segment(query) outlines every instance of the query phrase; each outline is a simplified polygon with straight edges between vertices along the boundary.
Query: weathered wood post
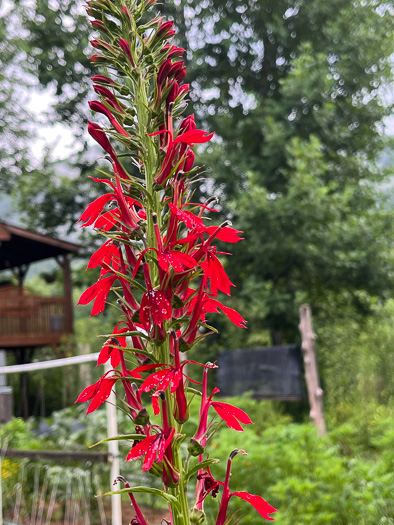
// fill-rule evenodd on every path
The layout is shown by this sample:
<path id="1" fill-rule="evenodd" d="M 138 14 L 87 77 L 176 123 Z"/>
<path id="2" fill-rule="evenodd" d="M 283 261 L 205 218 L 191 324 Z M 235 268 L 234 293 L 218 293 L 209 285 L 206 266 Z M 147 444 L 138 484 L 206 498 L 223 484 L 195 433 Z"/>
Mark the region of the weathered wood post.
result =
<path id="1" fill-rule="evenodd" d="M 310 417 L 318 430 L 318 434 L 322 436 L 326 434 L 326 429 L 323 411 L 323 391 L 320 386 L 314 341 L 317 335 L 313 332 L 312 323 L 312 317 L 310 307 L 307 303 L 300 306 L 300 322 L 299 327 L 302 338 L 302 348 L 305 371 L 305 377 L 308 393 L 310 409 Z"/>

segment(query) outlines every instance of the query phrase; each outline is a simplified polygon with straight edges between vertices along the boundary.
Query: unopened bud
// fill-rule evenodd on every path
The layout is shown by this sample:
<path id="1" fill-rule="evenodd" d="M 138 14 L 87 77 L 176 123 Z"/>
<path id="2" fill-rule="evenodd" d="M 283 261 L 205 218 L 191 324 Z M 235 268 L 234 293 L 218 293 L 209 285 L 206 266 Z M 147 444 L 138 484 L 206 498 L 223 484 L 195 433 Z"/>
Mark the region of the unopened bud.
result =
<path id="1" fill-rule="evenodd" d="M 124 124 L 127 125 L 131 126 L 134 125 L 134 118 L 127 116 L 124 120 Z"/>
<path id="2" fill-rule="evenodd" d="M 144 426 L 149 423 L 149 415 L 146 409 L 144 407 L 143 409 L 139 411 L 134 420 L 134 424 Z"/>
<path id="3" fill-rule="evenodd" d="M 205 516 L 206 518 L 204 511 L 197 508 L 198 507 L 193 507 L 190 511 L 189 518 L 190 516 L 190 523 L 194 525 L 201 525 L 205 520 Z"/>
<path id="4" fill-rule="evenodd" d="M 204 448 L 200 443 L 200 442 L 193 438 L 192 437 L 188 445 L 188 451 L 190 455 L 195 457 L 198 456 L 203 453 L 205 449 Z"/>

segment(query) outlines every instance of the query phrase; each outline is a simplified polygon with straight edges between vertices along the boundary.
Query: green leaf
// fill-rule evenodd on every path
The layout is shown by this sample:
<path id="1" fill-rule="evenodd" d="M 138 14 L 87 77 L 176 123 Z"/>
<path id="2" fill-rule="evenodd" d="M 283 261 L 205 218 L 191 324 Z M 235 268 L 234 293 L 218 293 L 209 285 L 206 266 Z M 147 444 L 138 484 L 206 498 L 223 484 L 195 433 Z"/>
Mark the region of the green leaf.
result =
<path id="1" fill-rule="evenodd" d="M 98 496 L 105 496 L 122 494 L 135 493 L 133 492 L 140 493 L 146 493 L 161 497 L 167 501 L 172 507 L 179 509 L 179 505 L 178 501 L 176 497 L 158 489 L 147 487 L 141 486 L 136 487 L 125 488 L 118 491 L 114 491 L 105 493 Z"/>
<path id="2" fill-rule="evenodd" d="M 207 459 L 195 465 L 190 469 L 189 469 L 185 475 L 185 482 L 186 482 L 195 474 L 201 469 L 207 468 L 206 467 L 219 462 L 221 460 L 217 459 Z"/>
<path id="3" fill-rule="evenodd" d="M 141 440 L 145 438 L 146 437 L 145 435 L 137 434 L 125 434 L 127 435 L 122 435 L 106 438 L 94 444 L 89 446 L 89 448 L 92 448 L 103 443 L 111 441 L 126 440 Z"/>

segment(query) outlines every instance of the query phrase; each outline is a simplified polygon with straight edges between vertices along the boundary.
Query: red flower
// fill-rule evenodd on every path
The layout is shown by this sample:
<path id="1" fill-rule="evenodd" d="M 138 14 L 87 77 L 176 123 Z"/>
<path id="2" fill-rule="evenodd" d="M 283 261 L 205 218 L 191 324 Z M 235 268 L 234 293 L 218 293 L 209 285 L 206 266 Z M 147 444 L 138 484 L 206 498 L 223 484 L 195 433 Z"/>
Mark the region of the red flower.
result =
<path id="1" fill-rule="evenodd" d="M 113 332 L 113 337 L 111 337 L 106 341 L 99 354 L 97 365 L 104 364 L 111 358 L 111 366 L 114 368 L 118 367 L 121 361 L 121 355 L 122 351 L 121 348 L 127 348 L 126 337 L 119 335 L 126 332 L 127 332 L 129 328 L 124 328 L 118 329 L 119 322 L 115 328 Z"/>
<path id="2" fill-rule="evenodd" d="M 111 392 L 113 386 L 119 378 L 118 376 L 108 377 L 103 376 L 100 380 L 84 389 L 82 393 L 79 396 L 76 402 L 85 402 L 91 400 L 88 408 L 87 413 L 88 414 L 94 411 L 102 405 L 108 398 Z"/>
<path id="3" fill-rule="evenodd" d="M 203 268 L 206 277 L 210 279 L 211 289 L 212 294 L 216 297 L 219 290 L 230 296 L 230 286 L 235 286 L 229 279 L 220 261 L 216 256 L 216 247 L 208 247 L 206 254 L 206 260 L 199 265 Z"/>
<path id="4" fill-rule="evenodd" d="M 120 113 L 125 114 L 125 112 L 115 96 L 109 89 L 104 86 L 100 85 L 94 85 L 93 87 L 95 92 L 104 98 L 104 100 L 116 110 Z"/>
<path id="5" fill-rule="evenodd" d="M 119 86 L 119 84 L 118 84 L 108 77 L 107 76 L 99 75 L 93 75 L 95 76 L 91 77 L 91 80 L 96 83 L 101 83 L 110 85 L 115 86 Z"/>
<path id="6" fill-rule="evenodd" d="M 92 137 L 107 153 L 111 155 L 116 155 L 103 129 L 97 124 L 89 121 L 88 124 L 88 132 Z"/>
<path id="7" fill-rule="evenodd" d="M 108 277 L 101 278 L 93 285 L 88 288 L 81 296 L 77 304 L 81 304 L 85 305 L 94 300 L 94 303 L 92 309 L 91 316 L 93 316 L 104 311 L 107 297 L 110 290 L 114 282 L 117 278 L 117 275 L 112 275 Z"/>
<path id="8" fill-rule="evenodd" d="M 231 243 L 236 243 L 244 239 L 237 236 L 244 232 L 240 231 L 228 226 L 224 226 L 226 227 L 221 228 L 217 234 L 216 239 L 226 242 Z M 209 234 L 213 234 L 217 228 L 216 226 L 210 226 L 205 229 L 205 232 Z"/>
<path id="9" fill-rule="evenodd" d="M 146 471 L 150 469 L 155 461 L 159 463 L 163 461 L 166 450 L 171 445 L 171 441 L 175 431 L 175 429 L 171 428 L 167 436 L 163 431 L 150 435 L 151 429 L 158 429 L 158 427 L 151 425 L 148 431 L 148 436 L 133 447 L 127 456 L 126 461 L 131 461 L 145 455 L 142 471 Z"/>
<path id="10" fill-rule="evenodd" d="M 234 325 L 245 328 L 247 327 L 245 325 L 247 321 L 235 310 L 231 308 L 225 306 L 218 301 L 207 296 L 204 302 L 204 312 L 218 312 L 218 309 L 222 311 L 230 320 Z"/>
<path id="11" fill-rule="evenodd" d="M 230 404 L 222 402 L 215 402 L 211 400 L 213 394 L 219 390 L 215 388 L 209 399 L 210 406 L 212 406 L 220 417 L 224 420 L 229 427 L 238 431 L 244 431 L 240 423 L 247 424 L 253 424 L 253 423 L 247 414 L 242 410 Z"/>
<path id="12" fill-rule="evenodd" d="M 259 513 L 264 519 L 269 520 L 275 520 L 267 514 L 277 512 L 277 510 L 266 501 L 262 497 L 245 492 L 234 492 L 230 494 L 230 497 L 237 496 L 251 504 Z"/>
<path id="13" fill-rule="evenodd" d="M 190 230 L 195 228 L 201 230 L 205 230 L 205 226 L 201 218 L 192 213 L 181 208 L 175 207 L 172 203 L 168 203 L 169 207 L 172 213 L 176 216 L 179 221 L 183 221 L 188 229 Z"/>
<path id="14" fill-rule="evenodd" d="M 205 435 L 207 430 L 208 412 L 210 407 L 212 406 L 219 416 L 224 420 L 228 427 L 238 431 L 244 431 L 240 423 L 245 424 L 253 424 L 253 423 L 247 414 L 242 410 L 228 403 L 212 401 L 212 396 L 221 391 L 217 388 L 214 389 L 209 397 L 206 396 L 206 378 L 207 370 L 204 370 L 203 394 L 200 411 L 200 422 L 199 427 L 193 439 L 195 441 L 201 442 Z"/>
<path id="15" fill-rule="evenodd" d="M 118 246 L 114 242 L 113 240 L 108 240 L 92 255 L 87 266 L 87 269 L 95 268 L 99 266 L 99 265 L 107 267 L 112 264 L 114 269 L 118 271 L 120 264 L 120 255 Z"/>
<path id="16" fill-rule="evenodd" d="M 223 484 L 223 493 L 216 525 L 224 525 L 226 522 L 226 518 L 229 500 L 233 496 L 237 496 L 249 502 L 259 513 L 262 517 L 268 520 L 275 520 L 268 515 L 269 514 L 278 511 L 274 507 L 267 503 L 262 497 L 244 492 L 238 492 L 230 493 L 229 485 L 232 460 L 238 453 L 247 454 L 244 450 L 235 449 L 230 455 L 228 461 L 225 481 Z"/>
<path id="17" fill-rule="evenodd" d="M 102 212 L 105 205 L 110 201 L 115 199 L 115 193 L 108 193 L 99 197 L 89 204 L 86 209 L 82 214 L 78 222 L 86 222 L 81 227 L 87 227 L 94 223 L 99 216 Z"/>
<path id="18" fill-rule="evenodd" d="M 103 104 L 97 101 L 91 101 L 90 100 L 89 105 L 92 111 L 97 112 L 103 114 L 108 118 L 115 129 L 121 134 L 127 137 L 130 137 L 130 134 L 126 132 L 118 122 L 112 113 Z"/>
<path id="19" fill-rule="evenodd" d="M 133 67 L 135 67 L 135 65 L 131 54 L 130 47 L 127 41 L 123 39 L 119 39 L 119 44 L 122 49 L 127 56 L 129 60 Z"/>
<path id="20" fill-rule="evenodd" d="M 96 223 L 95 221 L 94 227 L 101 230 L 105 232 L 110 230 L 117 225 L 120 218 L 120 212 L 118 208 L 114 208 L 114 209 L 106 212 L 97 218 Z"/>
<path id="21" fill-rule="evenodd" d="M 165 295 L 161 290 L 149 290 L 143 294 L 140 307 L 140 319 L 141 323 L 146 330 L 149 331 L 151 324 L 151 319 L 155 325 L 161 325 L 167 319 L 171 319 L 172 313 L 171 304 Z"/>

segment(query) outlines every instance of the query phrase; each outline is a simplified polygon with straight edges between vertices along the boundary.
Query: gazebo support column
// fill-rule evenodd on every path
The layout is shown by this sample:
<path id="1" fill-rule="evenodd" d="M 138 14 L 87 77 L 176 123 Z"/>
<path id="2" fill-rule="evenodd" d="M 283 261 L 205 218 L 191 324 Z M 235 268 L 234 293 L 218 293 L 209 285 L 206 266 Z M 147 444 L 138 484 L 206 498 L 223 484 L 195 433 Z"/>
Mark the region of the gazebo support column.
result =
<path id="1" fill-rule="evenodd" d="M 20 403 L 19 412 L 21 416 L 26 420 L 29 416 L 29 409 L 28 386 L 28 373 L 20 373 Z M 16 356 L 18 364 L 25 364 L 31 362 L 33 357 L 34 352 L 34 348 L 21 348 L 16 351 Z"/>
<path id="2" fill-rule="evenodd" d="M 69 257 L 66 255 L 55 258 L 63 270 L 64 291 L 65 307 L 65 315 L 64 326 L 63 328 L 66 333 L 73 333 L 73 314 L 72 291 L 71 266 Z"/>

